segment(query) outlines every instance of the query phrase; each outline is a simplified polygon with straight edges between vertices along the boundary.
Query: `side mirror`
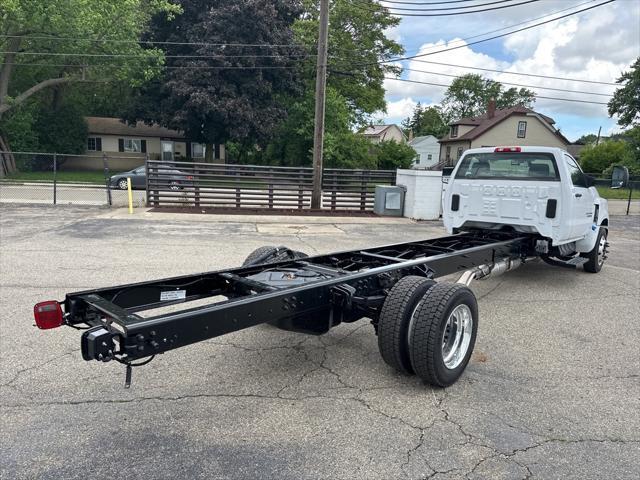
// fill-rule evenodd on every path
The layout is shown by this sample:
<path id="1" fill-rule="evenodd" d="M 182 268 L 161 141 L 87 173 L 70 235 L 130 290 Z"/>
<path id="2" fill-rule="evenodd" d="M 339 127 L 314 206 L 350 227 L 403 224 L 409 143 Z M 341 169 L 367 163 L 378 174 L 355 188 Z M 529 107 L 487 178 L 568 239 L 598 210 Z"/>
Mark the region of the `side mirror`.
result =
<path id="1" fill-rule="evenodd" d="M 588 175 L 584 174 L 585 182 L 587 188 L 591 187 L 595 185 L 595 178 L 592 176 Z"/>
<path id="2" fill-rule="evenodd" d="M 616 189 L 623 188 L 627 186 L 629 179 L 629 175 L 628 168 L 623 166 L 614 166 L 612 173 L 611 188 Z"/>

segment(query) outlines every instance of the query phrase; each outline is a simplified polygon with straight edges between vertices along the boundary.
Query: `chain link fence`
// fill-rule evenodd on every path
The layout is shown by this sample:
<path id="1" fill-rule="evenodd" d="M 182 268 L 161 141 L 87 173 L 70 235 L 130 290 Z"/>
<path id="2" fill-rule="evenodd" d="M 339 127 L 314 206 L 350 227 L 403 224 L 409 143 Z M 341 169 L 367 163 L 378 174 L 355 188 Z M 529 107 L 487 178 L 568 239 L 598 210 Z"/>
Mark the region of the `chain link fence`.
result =
<path id="1" fill-rule="evenodd" d="M 112 177 L 123 171 L 140 166 L 144 166 L 145 158 L 118 156 L 104 154 L 90 155 L 64 155 L 53 153 L 31 152 L 12 152 L 0 151 L 0 155 L 11 168 L 4 177 L 0 179 L 0 203 L 9 204 L 81 205 L 96 206 L 110 206 L 123 207 L 128 205 L 127 191 L 112 183 Z M 142 190 L 133 190 L 134 206 L 144 206 L 146 202 L 146 192 Z"/>

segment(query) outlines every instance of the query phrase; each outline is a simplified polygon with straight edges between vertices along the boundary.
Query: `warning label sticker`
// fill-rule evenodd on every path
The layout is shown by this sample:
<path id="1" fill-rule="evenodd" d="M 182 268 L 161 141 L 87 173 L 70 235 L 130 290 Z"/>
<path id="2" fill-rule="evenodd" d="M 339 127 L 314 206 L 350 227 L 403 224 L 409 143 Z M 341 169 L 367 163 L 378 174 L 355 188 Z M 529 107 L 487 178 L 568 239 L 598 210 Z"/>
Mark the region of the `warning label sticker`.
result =
<path id="1" fill-rule="evenodd" d="M 176 290 L 172 291 L 167 291 L 161 292 L 160 297 L 160 301 L 171 301 L 175 300 L 184 299 L 186 298 L 186 290 Z"/>

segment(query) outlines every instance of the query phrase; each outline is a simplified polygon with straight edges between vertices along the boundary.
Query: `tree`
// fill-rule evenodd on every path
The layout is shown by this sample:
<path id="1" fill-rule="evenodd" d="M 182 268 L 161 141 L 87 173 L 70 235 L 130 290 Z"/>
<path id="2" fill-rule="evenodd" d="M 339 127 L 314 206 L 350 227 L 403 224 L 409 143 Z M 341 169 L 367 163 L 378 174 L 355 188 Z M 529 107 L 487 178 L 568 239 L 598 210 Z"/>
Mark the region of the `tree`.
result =
<path id="1" fill-rule="evenodd" d="M 138 40 L 152 15 L 160 11 L 174 13 L 180 10 L 168 0 L 111 0 L 107 2 L 100 0 L 49 0 L 45 2 L 29 0 L 2 0 L 0 7 L 0 118 L 0 150 L 9 150 L 9 143 L 24 143 L 23 135 L 5 140 L 10 130 L 8 115 L 23 106 L 30 112 L 33 106 L 29 101 L 46 93 L 50 93 L 51 109 L 60 107 L 65 87 L 80 82 L 103 82 L 109 80 L 137 82 L 154 74 L 161 59 L 161 51 L 151 48 L 143 49 Z M 0 176 L 15 169 L 15 162 L 11 153 L 0 153 Z"/>
<path id="2" fill-rule="evenodd" d="M 638 171 L 640 174 L 640 163 L 634 157 L 632 149 L 628 143 L 621 141 L 606 141 L 597 145 L 589 146 L 583 149 L 580 156 L 580 163 L 584 171 L 590 173 L 603 174 L 607 168 L 613 165 L 624 165 L 629 167 L 632 172 Z"/>
<path id="3" fill-rule="evenodd" d="M 610 116 L 618 115 L 618 124 L 624 127 L 640 125 L 640 57 L 638 57 L 632 66 L 630 71 L 624 73 L 617 79 L 616 83 L 625 85 L 621 88 L 617 89 L 608 104 L 608 112 Z"/>
<path id="4" fill-rule="evenodd" d="M 332 87 L 327 87 L 325 118 L 324 165 L 328 168 L 375 168 L 376 160 L 370 152 L 371 144 L 360 135 L 353 132 L 353 115 L 347 104 L 346 100 Z M 274 139 L 267 148 L 264 160 L 271 164 L 289 166 L 310 166 L 312 161 L 311 151 L 313 146 L 314 116 L 314 104 L 315 98 L 313 90 L 307 90 L 306 94 L 298 100 L 292 102 L 288 109 L 288 116 L 286 120 L 276 132 Z"/>
<path id="5" fill-rule="evenodd" d="M 4 0 L 0 13 L 2 28 L 0 63 L 0 117 L 40 91 L 58 86 L 81 81 L 93 81 L 106 78 L 124 78 L 139 79 L 152 74 L 154 65 L 162 58 L 159 50 L 152 48 L 143 49 L 137 41 L 152 15 L 161 11 L 171 15 L 180 10 L 168 0 L 112 0 L 105 2 L 98 0 L 49 0 L 45 2 L 26 0 Z"/>
<path id="6" fill-rule="evenodd" d="M 307 51 L 294 45 L 292 25 L 301 12 L 297 0 L 246 0 L 231 3 L 221 0 L 181 0 L 182 14 L 172 18 L 165 14 L 158 15 L 152 22 L 148 38 L 154 41 L 167 42 L 163 47 L 168 60 L 162 76 L 146 85 L 135 95 L 130 109 L 125 115 L 128 120 L 142 120 L 148 123 L 156 122 L 164 126 L 182 131 L 192 140 L 208 144 L 206 160 L 211 160 L 213 151 L 211 144 L 224 143 L 230 140 L 242 142 L 263 143 L 287 114 L 281 102 L 283 97 L 299 89 L 299 62 L 307 58 Z"/>
<path id="7" fill-rule="evenodd" d="M 398 66 L 379 63 L 403 54 L 403 47 L 393 40 L 387 37 L 388 30 L 400 24 L 400 18 L 391 15 L 387 9 L 374 0 L 361 0 L 354 2 L 347 0 L 331 1 L 329 32 L 328 85 L 346 99 L 347 104 L 355 116 L 355 120 L 360 126 L 367 122 L 367 117 L 375 112 L 385 110 L 386 106 L 383 82 L 386 74 L 399 72 Z M 303 0 L 304 14 L 294 25 L 297 40 L 315 51 L 317 40 L 319 8 L 317 0 Z M 306 65 L 307 71 L 306 78 L 315 78 L 315 64 Z"/>
<path id="8" fill-rule="evenodd" d="M 595 144 L 598 138 L 598 136 L 594 134 L 587 134 L 582 136 L 576 140 L 575 144 L 586 145 Z"/>
<path id="9" fill-rule="evenodd" d="M 463 76 L 456 78 L 448 88 L 442 103 L 442 110 L 447 123 L 466 117 L 474 117 L 485 113 L 490 100 L 495 99 L 497 109 L 503 109 L 519 105 L 531 108 L 536 99 L 533 91 L 523 88 L 510 88 L 505 90 L 501 83 L 488 79 L 476 74 L 468 74 Z"/>
<path id="10" fill-rule="evenodd" d="M 374 150 L 377 161 L 377 168 L 387 170 L 403 169 L 410 168 L 416 156 L 416 151 L 410 146 L 405 143 L 399 143 L 394 140 L 389 141 L 384 141 L 376 144 Z"/>
<path id="11" fill-rule="evenodd" d="M 447 131 L 448 127 L 443 117 L 441 110 L 438 106 L 433 106 L 423 107 L 418 102 L 411 116 L 405 119 L 402 124 L 407 135 L 410 130 L 415 137 L 421 136 L 432 135 L 438 138 L 442 137 Z"/>

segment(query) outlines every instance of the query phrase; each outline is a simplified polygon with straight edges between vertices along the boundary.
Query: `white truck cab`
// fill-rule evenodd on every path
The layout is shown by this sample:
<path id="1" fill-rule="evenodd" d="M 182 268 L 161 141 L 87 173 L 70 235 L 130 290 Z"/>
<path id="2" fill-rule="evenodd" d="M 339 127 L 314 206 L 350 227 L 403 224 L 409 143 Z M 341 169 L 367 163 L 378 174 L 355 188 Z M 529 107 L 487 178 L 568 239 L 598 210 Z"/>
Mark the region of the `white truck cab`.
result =
<path id="1" fill-rule="evenodd" d="M 593 184 L 593 179 L 583 173 L 575 159 L 567 152 L 558 148 L 525 146 L 521 147 L 499 147 L 479 148 L 467 150 L 455 166 L 445 190 L 443 209 L 444 226 L 450 234 L 461 230 L 482 229 L 510 230 L 540 236 L 540 248 L 550 255 L 565 261 L 580 253 L 574 264 L 584 264 L 586 270 L 600 270 L 606 256 L 606 242 L 609 219 L 607 200 L 601 198 Z M 578 258 L 588 258 L 589 253 L 594 253 L 595 265 Z"/>

